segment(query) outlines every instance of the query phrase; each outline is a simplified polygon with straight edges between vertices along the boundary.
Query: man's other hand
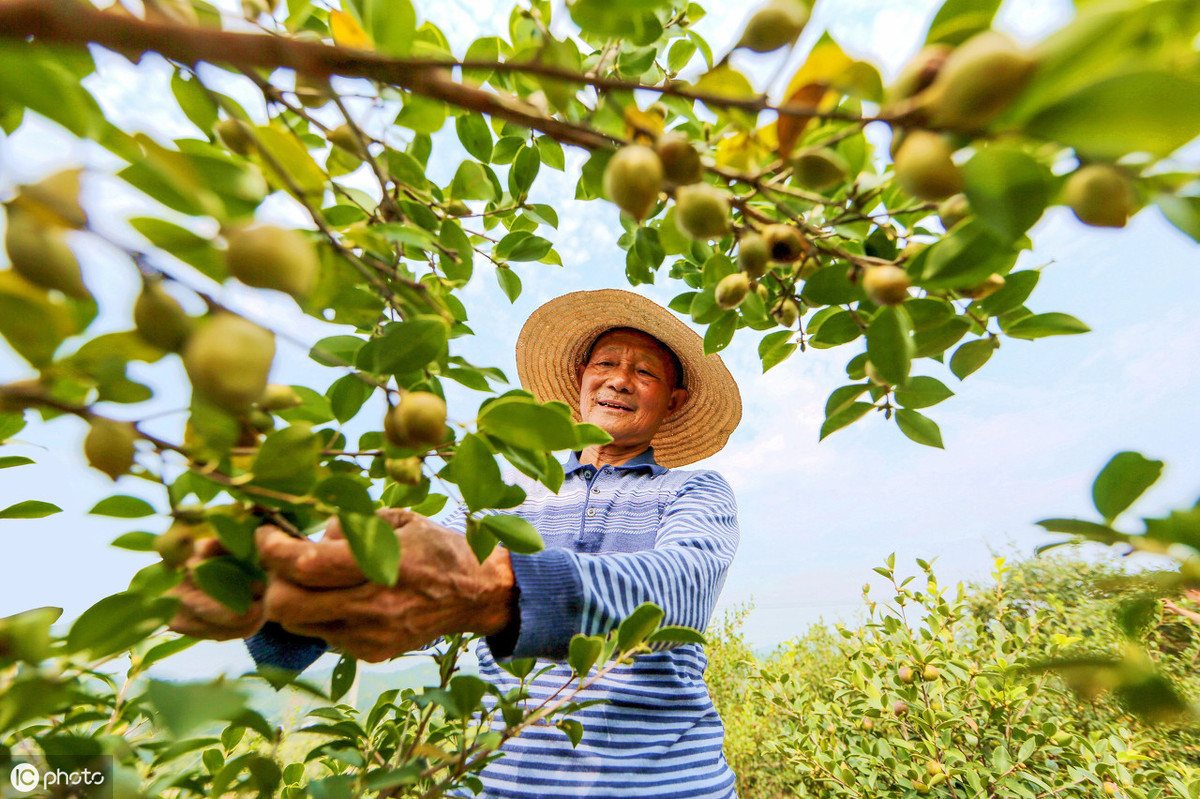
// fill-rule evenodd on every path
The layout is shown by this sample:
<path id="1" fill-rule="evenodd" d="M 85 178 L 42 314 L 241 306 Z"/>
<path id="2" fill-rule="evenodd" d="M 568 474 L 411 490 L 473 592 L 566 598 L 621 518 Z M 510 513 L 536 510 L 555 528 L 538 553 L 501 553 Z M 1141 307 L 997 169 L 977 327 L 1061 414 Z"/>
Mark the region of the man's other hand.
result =
<path id="1" fill-rule="evenodd" d="M 397 583 L 390 587 L 371 582 L 360 571 L 336 518 L 330 520 L 325 537 L 319 541 L 293 538 L 267 525 L 258 530 L 257 543 L 261 561 L 270 576 L 264 599 L 266 616 L 293 632 L 323 639 L 336 649 L 369 662 L 383 661 L 424 646 L 443 635 L 465 632 L 495 634 L 509 624 L 513 577 L 508 552 L 499 547 L 480 565 L 461 534 L 404 509 L 387 509 L 380 513 L 396 530 L 401 552 Z"/>
<path id="2" fill-rule="evenodd" d="M 183 581 L 167 594 L 181 599 L 181 607 L 169 625 L 170 630 L 199 639 L 224 640 L 249 637 L 259 630 L 266 619 L 262 597 L 264 586 L 258 585 L 255 598 L 249 610 L 244 614 L 238 614 L 200 589 L 191 579 L 191 570 L 206 559 L 229 554 L 215 537 L 197 541 L 192 555 L 185 564 L 185 576 Z"/>

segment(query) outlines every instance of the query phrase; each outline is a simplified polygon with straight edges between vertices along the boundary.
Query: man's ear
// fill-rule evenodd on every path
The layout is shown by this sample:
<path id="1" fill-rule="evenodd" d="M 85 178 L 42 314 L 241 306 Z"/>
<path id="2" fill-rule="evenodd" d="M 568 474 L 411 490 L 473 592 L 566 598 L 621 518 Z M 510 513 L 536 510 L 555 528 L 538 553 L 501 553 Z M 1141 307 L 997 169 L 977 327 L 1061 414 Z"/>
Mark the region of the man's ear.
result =
<path id="1" fill-rule="evenodd" d="M 583 375 L 585 368 L 585 364 L 577 363 L 575 367 L 576 388 L 581 390 Z"/>
<path id="2" fill-rule="evenodd" d="M 684 388 L 677 388 L 672 390 L 670 399 L 668 405 L 667 418 L 670 418 L 678 413 L 685 405 L 690 395 L 688 390 Z"/>

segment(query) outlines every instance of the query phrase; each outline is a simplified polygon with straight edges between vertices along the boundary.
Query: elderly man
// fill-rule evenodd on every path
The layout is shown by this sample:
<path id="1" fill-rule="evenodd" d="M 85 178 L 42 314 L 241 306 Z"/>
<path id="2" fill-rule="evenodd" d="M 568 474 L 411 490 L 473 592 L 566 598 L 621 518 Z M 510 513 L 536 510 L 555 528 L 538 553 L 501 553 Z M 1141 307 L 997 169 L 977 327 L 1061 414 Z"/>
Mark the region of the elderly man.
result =
<path id="1" fill-rule="evenodd" d="M 465 523 L 461 509 L 441 526 L 407 511 L 392 512 L 403 554 L 398 582 L 391 588 L 366 581 L 333 522 L 323 541 L 298 540 L 271 528 L 260 529 L 259 550 L 271 577 L 263 602 L 247 616 L 234 618 L 188 586 L 184 588 L 185 610 L 173 626 L 182 631 L 214 638 L 255 633 L 248 643 L 257 661 L 301 668 L 328 646 L 375 661 L 420 648 L 444 633 L 471 632 L 487 636 L 478 651 L 482 675 L 505 691 L 518 685 L 495 661 L 530 656 L 562 661 L 574 634 L 607 633 L 638 605 L 649 600 L 665 609 L 665 623 L 705 629 L 738 541 L 735 500 L 726 482 L 716 472 L 673 470 L 719 451 L 739 421 L 741 409 L 736 385 L 717 355 L 704 356 L 700 337 L 660 306 L 627 291 L 606 290 L 565 295 L 539 308 L 524 327 L 517 346 L 520 381 L 541 400 L 562 400 L 612 436 L 612 443 L 570 454 L 559 494 L 534 485 L 514 513 L 530 521 L 546 541 L 545 551 L 525 556 L 498 548 L 481 565 L 459 534 Z M 482 773 L 487 797 L 734 797 L 734 778 L 722 755 L 723 730 L 702 678 L 706 662 L 701 646 L 690 644 L 640 657 L 594 684 L 585 698 L 605 700 L 574 714 L 585 726 L 582 740 L 576 748 L 558 730 L 532 729 L 505 745 L 505 754 Z M 546 699 L 570 679 L 570 668 L 561 662 L 531 683 L 531 702 Z"/>

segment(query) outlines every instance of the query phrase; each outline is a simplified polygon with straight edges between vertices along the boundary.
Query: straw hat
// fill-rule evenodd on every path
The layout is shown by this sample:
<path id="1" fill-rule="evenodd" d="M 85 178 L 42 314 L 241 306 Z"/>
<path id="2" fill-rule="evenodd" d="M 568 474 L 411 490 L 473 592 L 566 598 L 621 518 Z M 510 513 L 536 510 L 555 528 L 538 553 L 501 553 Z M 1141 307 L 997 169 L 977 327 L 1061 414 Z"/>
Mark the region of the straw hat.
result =
<path id="1" fill-rule="evenodd" d="M 580 417 L 576 364 L 582 364 L 590 347 L 601 334 L 613 328 L 627 327 L 646 332 L 674 351 L 683 367 L 683 383 L 690 395 L 680 412 L 664 422 L 651 442 L 657 463 L 666 467 L 684 466 L 710 456 L 722 449 L 741 419 L 741 402 L 737 384 L 717 354 L 704 355 L 702 338 L 666 309 L 640 295 L 623 290 L 607 289 L 570 293 L 547 302 L 531 314 L 519 336 L 516 349 L 517 367 L 521 384 L 541 401 L 559 400 L 570 405 L 577 421 Z"/>

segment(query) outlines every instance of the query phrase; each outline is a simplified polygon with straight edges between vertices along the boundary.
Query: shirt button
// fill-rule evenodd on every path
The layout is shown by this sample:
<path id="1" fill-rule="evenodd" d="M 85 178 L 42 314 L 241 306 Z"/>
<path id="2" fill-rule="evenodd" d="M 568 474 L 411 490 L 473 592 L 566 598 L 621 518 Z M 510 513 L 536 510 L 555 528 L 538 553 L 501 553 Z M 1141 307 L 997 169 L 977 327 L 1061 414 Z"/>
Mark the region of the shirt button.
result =
<path id="1" fill-rule="evenodd" d="M 586 515 L 589 517 L 594 517 L 596 512 L 595 508 L 590 508 L 586 511 Z"/>
<path id="2" fill-rule="evenodd" d="M 599 494 L 600 493 L 600 489 L 598 488 L 593 488 L 591 492 L 591 493 L 595 494 Z"/>
<path id="3" fill-rule="evenodd" d="M 586 471 L 582 474 L 584 475 L 585 479 L 589 480 L 593 477 L 593 473 L 590 471 Z"/>

